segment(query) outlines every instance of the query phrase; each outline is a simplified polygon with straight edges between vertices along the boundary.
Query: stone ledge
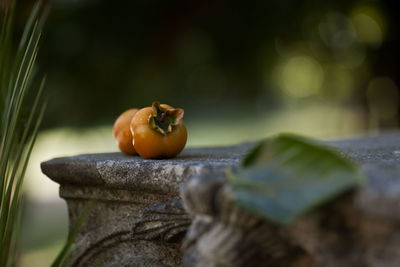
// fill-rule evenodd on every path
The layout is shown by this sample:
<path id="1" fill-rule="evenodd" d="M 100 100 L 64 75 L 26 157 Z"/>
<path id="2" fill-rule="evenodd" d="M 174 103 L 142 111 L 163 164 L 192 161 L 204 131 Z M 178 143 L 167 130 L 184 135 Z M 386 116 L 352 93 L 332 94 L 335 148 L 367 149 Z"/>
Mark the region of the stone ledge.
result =
<path id="1" fill-rule="evenodd" d="M 178 195 L 180 184 L 190 176 L 208 171 L 220 171 L 230 167 L 234 168 L 251 146 L 251 144 L 238 145 L 240 146 L 226 147 L 204 148 L 193 148 L 184 150 L 178 157 L 172 159 L 160 160 L 150 160 L 144 159 L 138 156 L 128 156 L 121 153 L 87 154 L 70 157 L 57 158 L 41 163 L 42 172 L 56 182 L 62 185 L 66 184 L 84 186 L 97 186 L 102 188 L 115 189 L 121 189 Z"/>

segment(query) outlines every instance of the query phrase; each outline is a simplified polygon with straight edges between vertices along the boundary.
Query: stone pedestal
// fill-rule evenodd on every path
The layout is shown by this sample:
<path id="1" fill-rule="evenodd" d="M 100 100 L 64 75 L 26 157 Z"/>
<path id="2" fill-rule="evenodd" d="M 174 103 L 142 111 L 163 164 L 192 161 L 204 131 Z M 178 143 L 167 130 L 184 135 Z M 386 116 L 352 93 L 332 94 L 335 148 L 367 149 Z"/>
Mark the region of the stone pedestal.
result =
<path id="1" fill-rule="evenodd" d="M 75 223 L 88 200 L 96 200 L 78 236 L 77 243 L 68 261 L 70 266 L 180 266 L 184 257 L 186 266 L 218 266 L 220 258 L 226 256 L 224 263 L 234 266 L 400 266 L 400 132 L 374 137 L 332 142 L 330 144 L 339 148 L 344 155 L 359 163 L 369 178 L 365 186 L 339 198 L 322 207 L 302 216 L 289 227 L 277 227 L 238 208 L 230 201 L 231 191 L 223 176 L 225 168 L 236 168 L 251 145 L 217 148 L 187 149 L 175 159 L 161 160 L 146 160 L 139 157 L 125 156 L 119 153 L 84 155 L 55 159 L 42 163 L 42 172 L 60 184 L 60 196 L 67 201 L 71 226 Z M 185 204 L 190 215 L 185 211 L 179 192 L 181 185 Z M 259 255 L 262 262 L 254 263 L 251 254 Z M 180 252 L 185 235 L 184 254 Z"/>
<path id="2" fill-rule="evenodd" d="M 53 180 L 60 184 L 60 196 L 66 200 L 69 212 L 70 227 L 72 227 L 82 213 L 88 200 L 95 201 L 90 211 L 89 216 L 81 228 L 77 240 L 77 244 L 68 260 L 69 266 L 180 266 L 182 257 L 180 250 L 181 242 L 186 230 L 190 224 L 190 220 L 182 205 L 179 195 L 180 186 L 188 177 L 208 172 L 218 173 L 222 172 L 227 168 L 235 168 L 251 145 L 241 145 L 233 147 L 187 149 L 176 158 L 165 160 L 147 160 L 137 156 L 128 156 L 118 153 L 80 155 L 72 157 L 58 158 L 42 163 L 42 171 Z"/>

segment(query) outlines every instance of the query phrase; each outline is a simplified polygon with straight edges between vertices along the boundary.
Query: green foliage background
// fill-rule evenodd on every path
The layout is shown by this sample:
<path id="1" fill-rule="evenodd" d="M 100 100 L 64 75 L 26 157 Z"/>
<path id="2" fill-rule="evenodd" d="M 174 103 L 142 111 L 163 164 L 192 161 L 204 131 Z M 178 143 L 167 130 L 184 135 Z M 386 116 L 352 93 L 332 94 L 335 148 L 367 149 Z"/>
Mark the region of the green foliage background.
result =
<path id="1" fill-rule="evenodd" d="M 361 112 L 366 120 L 362 124 L 367 128 L 369 117 L 374 116 L 367 93 L 369 82 L 377 76 L 387 76 L 399 86 L 398 17 L 395 13 L 394 1 L 314 1 L 310 0 L 260 1 L 121 1 L 114 3 L 107 1 L 74 1 L 59 0 L 53 1 L 41 57 L 41 67 L 49 72 L 49 110 L 44 122 L 44 127 L 69 126 L 88 126 L 111 123 L 122 111 L 131 107 L 149 106 L 155 99 L 185 109 L 188 120 L 212 118 L 217 114 L 233 117 L 241 115 L 266 114 L 293 105 L 329 104 L 352 109 L 354 113 Z M 298 56 L 311 60 L 323 73 L 323 82 L 317 92 L 299 98 L 287 94 L 279 82 L 279 66 Z M 371 44 L 360 39 L 355 19 L 357 11 L 370 17 L 381 31 L 382 40 Z M 398 127 L 398 114 L 391 114 L 389 118 L 376 117 L 377 127 L 389 128 Z M 366 24 L 365 32 L 373 29 Z M 383 102 L 387 104 L 391 99 L 383 98 Z M 311 75 L 317 75 L 311 68 Z"/>

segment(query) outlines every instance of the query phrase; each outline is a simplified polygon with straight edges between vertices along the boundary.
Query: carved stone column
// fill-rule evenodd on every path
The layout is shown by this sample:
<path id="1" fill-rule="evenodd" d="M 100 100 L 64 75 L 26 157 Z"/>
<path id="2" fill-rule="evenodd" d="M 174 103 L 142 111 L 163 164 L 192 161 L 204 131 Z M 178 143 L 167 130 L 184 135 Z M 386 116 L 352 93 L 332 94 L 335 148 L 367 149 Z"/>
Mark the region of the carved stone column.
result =
<path id="1" fill-rule="evenodd" d="M 191 176 L 206 172 L 218 173 L 228 168 L 237 166 L 244 152 L 248 150 L 249 145 L 227 148 L 215 148 L 187 149 L 177 158 L 165 160 L 146 160 L 140 157 L 128 156 L 117 153 L 82 155 L 55 159 L 42 163 L 42 171 L 53 180 L 60 184 L 60 196 L 66 200 L 69 212 L 70 228 L 76 222 L 83 210 L 88 200 L 95 200 L 88 217 L 80 230 L 77 240 L 77 244 L 68 260 L 69 266 L 179 266 L 181 262 L 181 241 L 190 223 L 189 218 L 183 208 L 179 195 L 179 188 L 181 183 Z"/>

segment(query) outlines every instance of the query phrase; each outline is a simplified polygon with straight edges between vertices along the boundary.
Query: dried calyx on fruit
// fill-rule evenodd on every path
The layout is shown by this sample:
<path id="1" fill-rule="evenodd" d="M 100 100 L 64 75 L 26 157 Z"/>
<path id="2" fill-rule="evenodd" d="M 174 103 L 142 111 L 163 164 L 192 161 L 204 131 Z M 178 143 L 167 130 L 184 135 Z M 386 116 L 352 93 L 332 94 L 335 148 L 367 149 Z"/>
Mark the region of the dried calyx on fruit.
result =
<path id="1" fill-rule="evenodd" d="M 162 107 L 158 101 L 154 101 L 152 105 L 153 113 L 149 117 L 149 124 L 152 129 L 159 132 L 164 135 L 172 132 L 174 126 L 178 125 L 182 119 L 184 114 L 184 110 L 179 108 L 175 109 L 166 107 Z"/>

